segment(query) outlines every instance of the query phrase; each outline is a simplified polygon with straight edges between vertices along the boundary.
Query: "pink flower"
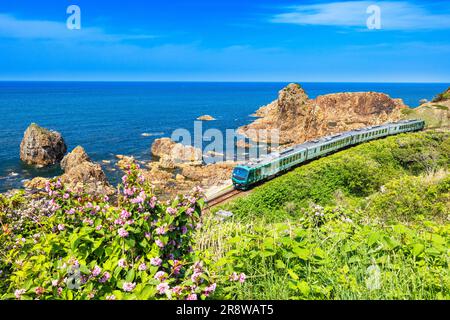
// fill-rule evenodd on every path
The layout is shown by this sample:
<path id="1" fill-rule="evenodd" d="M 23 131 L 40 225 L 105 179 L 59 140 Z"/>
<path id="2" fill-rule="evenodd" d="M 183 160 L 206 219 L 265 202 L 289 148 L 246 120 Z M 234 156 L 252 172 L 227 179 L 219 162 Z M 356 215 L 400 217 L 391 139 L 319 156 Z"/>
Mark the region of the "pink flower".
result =
<path id="1" fill-rule="evenodd" d="M 157 198 L 154 196 L 153 196 L 150 201 L 149 203 L 151 208 L 154 208 L 156 206 Z"/>
<path id="2" fill-rule="evenodd" d="M 122 182 L 125 183 L 127 182 L 128 176 L 126 175 L 125 174 L 122 178 Z"/>
<path id="3" fill-rule="evenodd" d="M 96 228 L 97 231 L 100 231 L 101 230 L 103 226 L 102 225 L 98 225 Z"/>
<path id="4" fill-rule="evenodd" d="M 118 220 L 117 218 L 114 222 L 114 224 L 119 225 L 124 225 L 125 223 L 125 221 L 119 218 Z"/>
<path id="5" fill-rule="evenodd" d="M 182 265 L 180 264 L 173 266 L 172 270 L 173 274 L 178 275 L 180 274 L 182 267 Z"/>
<path id="6" fill-rule="evenodd" d="M 131 213 L 127 212 L 129 211 L 123 210 L 122 211 L 120 215 L 121 219 L 125 220 L 129 218 L 130 216 L 131 218 Z"/>
<path id="7" fill-rule="evenodd" d="M 246 275 L 243 273 L 242 272 L 239 276 L 239 281 L 240 283 L 244 283 L 246 279 Z"/>
<path id="8" fill-rule="evenodd" d="M 71 196 L 67 193 L 65 193 L 63 196 L 64 199 L 67 199 Z"/>
<path id="9" fill-rule="evenodd" d="M 155 275 L 154 278 L 160 281 L 162 281 L 166 279 L 167 275 L 166 273 L 162 271 L 158 271 Z"/>
<path id="10" fill-rule="evenodd" d="M 51 282 L 53 287 L 59 286 L 58 285 L 58 280 L 52 280 L 52 282 Z"/>
<path id="11" fill-rule="evenodd" d="M 202 274 L 203 273 L 199 273 L 195 272 L 194 273 L 191 277 L 191 280 L 195 283 L 199 281 Z"/>
<path id="12" fill-rule="evenodd" d="M 151 258 L 150 261 L 151 265 L 156 266 L 160 266 L 162 263 L 162 259 L 161 259 L 158 257 L 154 258 Z"/>
<path id="13" fill-rule="evenodd" d="M 92 276 L 97 277 L 99 274 L 100 276 L 101 270 L 101 268 L 100 267 L 96 265 L 92 271 L 91 274 L 92 272 Z"/>
<path id="14" fill-rule="evenodd" d="M 159 235 L 164 235 L 166 232 L 165 228 L 161 226 L 162 227 L 160 227 L 156 229 L 156 233 Z"/>
<path id="15" fill-rule="evenodd" d="M 130 292 L 134 290 L 136 286 L 136 283 L 126 282 L 123 285 L 123 290 L 126 292 Z"/>
<path id="16" fill-rule="evenodd" d="M 108 297 L 107 295 L 105 299 L 108 300 L 116 300 L 116 299 L 115 295 L 108 295 Z"/>
<path id="17" fill-rule="evenodd" d="M 118 262 L 118 266 L 123 268 L 127 267 L 127 263 L 125 259 L 120 259 Z"/>
<path id="18" fill-rule="evenodd" d="M 58 228 L 59 231 L 61 231 L 65 230 L 65 226 L 62 224 L 58 224 L 57 228 Z"/>
<path id="19" fill-rule="evenodd" d="M 83 220 L 83 223 L 90 225 L 94 225 L 92 224 L 94 223 L 92 219 L 87 218 Z"/>
<path id="20" fill-rule="evenodd" d="M 110 273 L 106 272 L 105 272 L 99 281 L 100 283 L 104 283 L 108 281 L 109 280 L 111 276 Z"/>
<path id="21" fill-rule="evenodd" d="M 25 295 L 26 290 L 24 289 L 17 289 L 19 290 L 15 290 L 14 294 L 16 298 L 17 299 L 21 299 L 21 297 L 24 293 Z"/>
<path id="22" fill-rule="evenodd" d="M 192 216 L 193 212 L 194 214 L 195 209 L 191 208 L 189 208 L 186 210 L 186 214 L 189 216 Z"/>
<path id="23" fill-rule="evenodd" d="M 75 214 L 75 210 L 76 209 L 72 208 L 68 211 L 67 212 L 68 215 L 72 215 Z"/>
<path id="24" fill-rule="evenodd" d="M 156 238 L 155 243 L 156 245 L 161 248 L 164 248 L 165 245 L 164 244 L 161 240 L 157 239 Z"/>
<path id="25" fill-rule="evenodd" d="M 194 293 L 191 294 L 190 293 L 186 299 L 189 300 L 196 300 L 198 299 L 196 294 Z"/>
<path id="26" fill-rule="evenodd" d="M 192 204 L 195 204 L 197 201 L 198 200 L 194 197 L 189 197 L 188 201 Z"/>
<path id="27" fill-rule="evenodd" d="M 172 290 L 173 293 L 178 296 L 182 293 L 182 287 L 179 286 L 175 286 Z"/>
<path id="28" fill-rule="evenodd" d="M 118 235 L 123 238 L 128 237 L 129 233 L 124 228 L 120 228 L 118 231 Z"/>
<path id="29" fill-rule="evenodd" d="M 233 272 L 231 276 L 230 277 L 230 281 L 238 281 L 239 279 L 239 274 L 238 276 L 236 272 Z"/>
<path id="30" fill-rule="evenodd" d="M 146 231 L 145 236 L 148 240 L 149 239 L 151 238 L 151 234 L 147 232 Z"/>
<path id="31" fill-rule="evenodd" d="M 128 196 L 132 196 L 134 193 L 135 192 L 131 189 L 128 188 L 124 189 L 124 194 Z"/>
<path id="32" fill-rule="evenodd" d="M 137 197 L 133 199 L 131 199 L 131 202 L 134 204 L 144 203 L 145 200 L 140 196 Z"/>
<path id="33" fill-rule="evenodd" d="M 171 215 L 175 215 L 177 213 L 177 209 L 170 207 L 169 206 L 166 210 L 167 213 Z"/>
<path id="34" fill-rule="evenodd" d="M 59 296 L 61 296 L 63 289 L 62 287 L 58 287 L 57 292 Z"/>
<path id="35" fill-rule="evenodd" d="M 216 290 L 216 283 L 213 283 L 213 284 L 205 288 L 204 292 L 205 296 L 208 296 Z"/>
<path id="36" fill-rule="evenodd" d="M 157 285 L 157 289 L 159 292 L 159 294 L 165 294 L 169 289 L 169 285 L 167 283 L 163 282 L 164 283 L 161 283 Z"/>
<path id="37" fill-rule="evenodd" d="M 145 263 L 141 263 L 138 268 L 139 271 L 143 271 L 147 270 L 147 265 Z"/>
<path id="38" fill-rule="evenodd" d="M 186 226 L 182 226 L 181 229 L 181 231 L 183 235 L 187 233 L 188 231 L 187 227 Z"/>

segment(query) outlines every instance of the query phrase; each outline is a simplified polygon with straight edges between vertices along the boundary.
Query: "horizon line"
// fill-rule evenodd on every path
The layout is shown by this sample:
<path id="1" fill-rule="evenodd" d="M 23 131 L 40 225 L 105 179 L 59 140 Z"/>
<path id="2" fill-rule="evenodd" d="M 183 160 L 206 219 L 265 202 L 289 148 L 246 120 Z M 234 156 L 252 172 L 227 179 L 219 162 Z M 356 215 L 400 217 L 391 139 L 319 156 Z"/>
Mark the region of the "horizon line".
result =
<path id="1" fill-rule="evenodd" d="M 273 81 L 243 81 L 221 80 L 71 80 L 67 79 L 61 80 L 53 79 L 55 80 L 46 80 L 6 79 L 0 79 L 0 82 L 50 82 L 55 83 L 59 82 L 72 83 L 78 82 L 105 83 L 299 83 L 297 84 L 306 83 L 349 83 L 354 84 L 358 83 L 363 84 L 431 84 L 449 84 L 450 81 L 426 81 L 422 82 L 416 81 L 404 81 L 406 82 L 398 81 L 279 81 L 281 80 Z"/>

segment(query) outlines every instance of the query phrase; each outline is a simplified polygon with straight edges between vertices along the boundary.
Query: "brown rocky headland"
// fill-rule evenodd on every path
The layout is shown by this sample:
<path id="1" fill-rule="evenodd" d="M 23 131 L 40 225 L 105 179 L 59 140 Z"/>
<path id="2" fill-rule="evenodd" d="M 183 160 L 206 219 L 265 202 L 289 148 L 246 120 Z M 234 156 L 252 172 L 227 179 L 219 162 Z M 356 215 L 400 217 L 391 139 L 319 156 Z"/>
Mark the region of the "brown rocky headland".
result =
<path id="1" fill-rule="evenodd" d="M 260 130 L 280 129 L 280 138 L 279 143 L 283 145 L 301 143 L 322 136 L 372 125 L 376 125 L 401 119 L 402 115 L 401 110 L 408 107 L 399 99 L 393 99 L 384 93 L 368 92 L 346 93 L 338 93 L 319 96 L 311 100 L 300 85 L 292 83 L 280 91 L 278 99 L 256 111 L 254 115 L 259 118 L 252 123 L 238 129 L 240 133 L 255 141 L 270 142 L 270 137 Z"/>

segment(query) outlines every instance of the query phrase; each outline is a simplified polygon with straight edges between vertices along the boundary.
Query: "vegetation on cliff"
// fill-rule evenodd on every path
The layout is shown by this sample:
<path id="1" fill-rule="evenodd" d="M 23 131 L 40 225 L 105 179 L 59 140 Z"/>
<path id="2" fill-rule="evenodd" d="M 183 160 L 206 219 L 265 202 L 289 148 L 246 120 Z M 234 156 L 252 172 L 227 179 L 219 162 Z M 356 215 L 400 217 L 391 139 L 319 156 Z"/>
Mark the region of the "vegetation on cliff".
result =
<path id="1" fill-rule="evenodd" d="M 240 291 L 227 290 L 226 284 L 220 286 L 219 292 L 229 297 L 244 299 L 450 299 L 449 251 L 450 243 L 450 134 L 442 132 L 423 132 L 396 136 L 368 143 L 304 165 L 255 189 L 250 195 L 236 200 L 219 209 L 233 212 L 234 216 L 223 223 L 212 217 L 207 221 L 203 233 L 197 233 L 197 247 L 212 256 L 211 269 L 218 273 L 227 271 L 230 266 L 246 274 L 248 279 Z"/>

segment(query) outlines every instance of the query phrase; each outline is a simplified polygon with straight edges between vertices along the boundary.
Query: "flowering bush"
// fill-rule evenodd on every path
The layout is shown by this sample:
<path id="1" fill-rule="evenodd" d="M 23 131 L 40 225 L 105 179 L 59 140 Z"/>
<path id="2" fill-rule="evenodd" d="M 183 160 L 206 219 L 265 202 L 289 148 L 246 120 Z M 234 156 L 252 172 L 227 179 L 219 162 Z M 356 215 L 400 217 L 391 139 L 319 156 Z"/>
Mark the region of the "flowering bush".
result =
<path id="1" fill-rule="evenodd" d="M 201 190 L 197 188 L 190 195 L 178 196 L 172 201 L 162 203 L 153 194 L 151 188 L 140 175 L 137 165 L 132 165 L 123 178 L 114 201 L 107 197 L 101 198 L 68 190 L 60 181 L 53 181 L 46 186 L 44 195 L 31 200 L 23 198 L 23 194 L 17 195 L 17 199 L 2 197 L 0 201 L 0 221 L 2 225 L 0 236 L 0 272 L 2 299 L 204 299 L 214 293 L 216 285 L 196 253 L 192 249 L 192 236 L 194 231 L 201 227 L 201 216 L 203 204 Z"/>

